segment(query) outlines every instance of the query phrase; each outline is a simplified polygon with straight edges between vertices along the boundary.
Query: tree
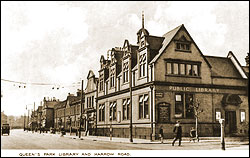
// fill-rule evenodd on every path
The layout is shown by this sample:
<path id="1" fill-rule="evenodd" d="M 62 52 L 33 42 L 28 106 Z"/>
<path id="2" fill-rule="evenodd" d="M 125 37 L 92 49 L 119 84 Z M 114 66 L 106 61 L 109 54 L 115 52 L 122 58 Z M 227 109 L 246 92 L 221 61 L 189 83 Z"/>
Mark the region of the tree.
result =
<path id="1" fill-rule="evenodd" d="M 198 120 L 200 113 L 204 112 L 202 111 L 204 110 L 200 108 L 200 102 L 197 98 L 193 105 L 195 120 L 196 118 L 196 139 L 198 139 Z"/>

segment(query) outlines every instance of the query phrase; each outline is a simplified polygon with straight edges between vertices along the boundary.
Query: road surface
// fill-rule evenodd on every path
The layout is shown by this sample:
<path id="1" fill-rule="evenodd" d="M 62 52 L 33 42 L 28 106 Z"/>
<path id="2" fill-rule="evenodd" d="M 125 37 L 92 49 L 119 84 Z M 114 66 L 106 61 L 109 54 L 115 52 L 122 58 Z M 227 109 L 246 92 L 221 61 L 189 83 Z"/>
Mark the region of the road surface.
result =
<path id="1" fill-rule="evenodd" d="M 5 135 L 1 136 L 1 149 L 13 149 L 17 150 L 22 149 L 36 149 L 43 150 L 48 149 L 53 150 L 51 149 L 62 150 L 76 150 L 74 149 L 83 150 L 221 150 L 220 142 L 207 142 L 203 141 L 194 143 L 193 142 L 183 141 L 181 146 L 178 146 L 178 142 L 176 142 L 175 146 L 171 146 L 171 140 L 167 141 L 163 144 L 157 143 L 152 144 L 150 143 L 137 143 L 137 144 L 122 142 L 124 143 L 116 142 L 104 141 L 96 140 L 98 141 L 88 140 L 72 139 L 68 137 L 61 137 L 56 134 L 44 134 L 28 132 L 24 132 L 23 130 L 11 130 L 10 135 Z M 235 142 L 226 142 L 226 150 L 230 149 L 237 150 L 249 150 L 249 146 L 243 143 Z"/>

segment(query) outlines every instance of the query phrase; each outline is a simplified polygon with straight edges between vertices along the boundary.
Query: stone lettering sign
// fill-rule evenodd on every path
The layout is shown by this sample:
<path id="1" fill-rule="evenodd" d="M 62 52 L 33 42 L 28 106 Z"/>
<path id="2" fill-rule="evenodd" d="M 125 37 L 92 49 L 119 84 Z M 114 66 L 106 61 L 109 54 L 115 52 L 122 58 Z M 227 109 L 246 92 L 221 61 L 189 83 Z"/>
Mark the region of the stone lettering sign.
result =
<path id="1" fill-rule="evenodd" d="M 168 89 L 170 91 L 176 91 L 191 92 L 198 92 L 213 93 L 219 93 L 220 91 L 219 89 L 213 88 L 207 88 L 191 87 L 185 87 L 173 86 L 169 86 Z"/>
<path id="2" fill-rule="evenodd" d="M 159 118 L 159 122 L 170 122 L 170 104 L 165 102 L 160 103 L 158 104 L 159 110 L 158 108 L 159 115 L 157 116 L 159 116 L 158 120 Z"/>

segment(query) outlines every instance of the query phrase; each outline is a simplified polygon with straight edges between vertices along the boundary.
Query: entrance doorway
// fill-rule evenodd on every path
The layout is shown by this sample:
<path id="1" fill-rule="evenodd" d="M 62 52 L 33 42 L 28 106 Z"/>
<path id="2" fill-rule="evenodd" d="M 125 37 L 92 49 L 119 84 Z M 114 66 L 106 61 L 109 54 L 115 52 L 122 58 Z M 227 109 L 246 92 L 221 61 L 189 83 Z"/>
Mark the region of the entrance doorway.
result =
<path id="1" fill-rule="evenodd" d="M 232 134 L 236 132 L 237 127 L 236 124 L 237 124 L 236 121 L 236 111 L 225 111 L 225 121 L 226 127 L 228 130 L 228 134 Z"/>

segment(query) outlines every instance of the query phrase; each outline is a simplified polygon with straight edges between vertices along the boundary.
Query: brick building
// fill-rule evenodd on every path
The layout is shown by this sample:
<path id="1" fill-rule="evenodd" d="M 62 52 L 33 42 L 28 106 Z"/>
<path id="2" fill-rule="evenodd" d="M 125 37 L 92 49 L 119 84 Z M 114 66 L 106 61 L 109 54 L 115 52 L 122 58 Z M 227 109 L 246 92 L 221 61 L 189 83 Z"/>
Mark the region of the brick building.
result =
<path id="1" fill-rule="evenodd" d="M 190 128 L 195 126 L 194 106 L 198 105 L 202 112 L 199 117 L 198 132 L 200 136 L 220 136 L 220 126 L 218 121 L 221 117 L 225 119 L 225 129 L 226 135 L 248 135 L 249 110 L 248 103 L 248 66 L 241 66 L 231 50 L 226 57 L 204 56 L 183 24 L 159 37 L 150 35 L 148 31 L 143 26 L 137 33 L 137 44 L 133 45 L 126 39 L 122 48 L 116 47 L 112 49 L 110 55 L 111 59 L 101 56 L 98 85 L 97 102 L 97 131 L 96 135 L 104 135 L 109 136 L 109 129 L 112 125 L 113 136 L 120 137 L 129 137 L 130 114 L 129 110 L 132 106 L 133 137 L 149 139 L 153 139 L 157 138 L 159 131 L 159 127 L 162 126 L 164 131 L 164 137 L 173 137 L 173 126 L 178 119 L 182 122 L 184 136 L 188 136 Z M 130 81 L 132 88 L 132 102 L 130 96 Z"/>
<path id="2" fill-rule="evenodd" d="M 70 131 L 70 127 L 72 127 L 72 132 L 74 132 L 78 130 L 79 129 L 80 117 L 81 93 L 80 89 L 79 91 L 78 89 L 77 96 L 73 96 L 75 95 L 69 93 L 66 99 L 66 100 L 60 102 L 55 105 L 54 110 L 54 126 L 58 131 L 61 126 L 64 126 L 66 131 Z M 84 104 L 83 105 L 84 107 Z"/>
<path id="3" fill-rule="evenodd" d="M 85 97 L 85 101 L 83 113 L 83 127 L 85 132 L 88 132 L 85 134 L 88 134 L 93 135 L 95 131 L 96 127 L 96 100 L 95 100 L 97 93 L 96 89 L 97 87 L 98 78 L 95 77 L 95 75 L 92 70 L 90 70 L 87 77 L 87 83 L 86 87 L 84 91 Z"/>
<path id="4" fill-rule="evenodd" d="M 59 100 L 53 97 L 54 98 L 48 98 L 44 97 L 42 104 L 42 109 L 41 122 L 41 126 L 47 130 L 52 127 L 54 127 L 54 107 L 59 101 Z"/>

